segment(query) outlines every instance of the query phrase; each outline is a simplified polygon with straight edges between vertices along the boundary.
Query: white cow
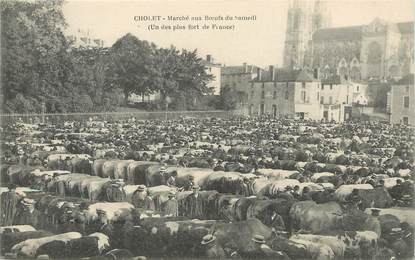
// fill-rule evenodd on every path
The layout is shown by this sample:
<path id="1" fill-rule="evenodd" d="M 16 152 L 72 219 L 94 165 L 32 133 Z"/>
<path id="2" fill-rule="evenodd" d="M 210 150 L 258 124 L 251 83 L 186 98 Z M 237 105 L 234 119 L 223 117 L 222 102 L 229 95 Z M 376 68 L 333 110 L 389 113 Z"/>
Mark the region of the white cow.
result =
<path id="1" fill-rule="evenodd" d="M 94 233 L 91 234 L 87 236 L 89 237 L 97 237 L 98 239 L 98 249 L 100 254 L 102 254 L 103 251 L 108 249 L 110 248 L 110 244 L 109 237 L 106 235 L 102 233 L 98 232 Z"/>
<path id="2" fill-rule="evenodd" d="M 337 237 L 333 236 L 318 235 L 308 234 L 296 234 L 298 235 L 294 235 L 289 239 L 292 240 L 304 240 L 329 246 L 333 252 L 336 257 L 339 258 L 344 257 L 344 255 L 346 248 L 346 244 L 341 240 Z"/>
<path id="3" fill-rule="evenodd" d="M 16 254 L 28 257 L 35 257 L 36 255 L 37 250 L 43 245 L 52 241 L 61 241 L 66 242 L 73 239 L 77 239 L 82 237 L 81 233 L 75 232 L 67 232 L 69 233 L 65 233 L 57 235 L 40 238 L 30 239 L 24 241 L 17 244 L 12 247 L 12 253 L 16 253 Z"/>
<path id="4" fill-rule="evenodd" d="M 281 180 L 291 178 L 289 177 L 295 174 L 299 172 L 295 171 L 287 170 L 273 169 L 258 169 L 257 172 L 258 173 L 261 175 L 271 178 L 275 180 Z"/>
<path id="5" fill-rule="evenodd" d="M 130 218 L 131 216 L 131 212 L 134 208 L 135 207 L 131 204 L 127 202 L 105 202 L 103 203 L 97 203 L 93 204 L 88 207 L 87 216 L 87 221 L 92 221 L 98 218 L 97 211 L 97 210 L 101 210 L 105 212 L 107 217 L 108 221 L 112 222 L 122 218 Z"/>
<path id="6" fill-rule="evenodd" d="M 313 260 L 314 259 L 319 260 L 323 260 L 334 259 L 335 255 L 333 251 L 328 245 L 324 245 L 319 243 L 313 242 L 306 240 L 290 238 L 291 241 L 304 245 L 306 247 L 307 251 Z"/>
<path id="7" fill-rule="evenodd" d="M 354 189 L 363 190 L 369 190 L 373 189 L 373 186 L 369 184 L 352 184 L 348 185 L 341 185 L 335 192 L 335 197 L 336 197 L 338 201 L 344 201 L 345 198 L 350 194 L 351 194 Z"/>
<path id="8" fill-rule="evenodd" d="M 37 230 L 33 227 L 29 225 L 11 225 L 13 226 L 8 226 L 0 227 L 0 234 L 8 232 L 7 233 L 25 232 L 28 231 L 35 231 Z"/>

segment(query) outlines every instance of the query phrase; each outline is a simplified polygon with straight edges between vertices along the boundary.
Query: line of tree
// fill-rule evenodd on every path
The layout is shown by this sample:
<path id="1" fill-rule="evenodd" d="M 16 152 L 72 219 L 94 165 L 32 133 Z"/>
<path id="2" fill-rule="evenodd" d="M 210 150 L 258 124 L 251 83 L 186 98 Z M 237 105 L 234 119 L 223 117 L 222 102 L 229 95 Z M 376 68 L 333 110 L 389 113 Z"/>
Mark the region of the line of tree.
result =
<path id="1" fill-rule="evenodd" d="M 160 48 L 153 44 L 128 34 L 119 39 L 109 48 L 90 48 L 74 47 L 63 32 L 67 26 L 62 11 L 63 0 L 33 1 L 22 1 L 6 0 L 1 2 L 1 46 L 2 76 L 1 80 L 3 104 L 2 112 L 29 113 L 41 112 L 44 107 L 48 113 L 63 112 L 83 112 L 108 111 L 125 102 L 130 94 L 146 95 L 158 92 L 162 98 L 169 96 L 173 101 L 173 109 L 188 109 L 196 98 L 212 92 L 207 83 L 214 78 L 206 72 L 202 59 L 198 57 L 197 51 L 177 50 L 173 45 L 169 48 Z"/>

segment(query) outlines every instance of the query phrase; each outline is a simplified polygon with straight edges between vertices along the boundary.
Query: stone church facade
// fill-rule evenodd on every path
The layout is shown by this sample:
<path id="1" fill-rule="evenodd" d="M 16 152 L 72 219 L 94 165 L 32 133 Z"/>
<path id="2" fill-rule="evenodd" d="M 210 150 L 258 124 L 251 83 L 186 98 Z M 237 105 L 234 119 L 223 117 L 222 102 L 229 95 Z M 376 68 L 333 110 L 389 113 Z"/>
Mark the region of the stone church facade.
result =
<path id="1" fill-rule="evenodd" d="M 284 67 L 289 68 L 300 67 L 298 68 L 318 69 L 321 78 L 329 78 L 335 75 L 339 75 L 343 79 L 356 81 L 374 79 L 400 78 L 412 72 L 414 60 L 414 22 L 392 23 L 377 18 L 367 25 L 336 28 L 325 28 L 321 26 L 306 27 L 300 32 L 308 37 L 308 42 L 305 48 L 302 52 L 292 53 L 284 52 Z M 287 27 L 287 39 L 292 39 L 292 33 L 290 29 L 293 21 L 289 19 Z M 285 50 L 296 44 L 304 44 L 300 40 L 290 42 L 286 40 Z M 299 9 L 308 10 L 301 6 L 297 6 L 297 8 L 289 8 L 289 14 Z M 294 55 L 296 61 L 301 62 L 285 62 L 290 60 L 290 55 Z M 300 13 L 305 17 L 315 17 L 316 14 L 308 14 L 304 16 L 305 11 Z M 319 11 L 319 16 L 321 21 L 326 20 L 320 16 L 325 14 Z M 321 4 L 319 9 L 307 9 L 310 10 L 322 10 Z"/>

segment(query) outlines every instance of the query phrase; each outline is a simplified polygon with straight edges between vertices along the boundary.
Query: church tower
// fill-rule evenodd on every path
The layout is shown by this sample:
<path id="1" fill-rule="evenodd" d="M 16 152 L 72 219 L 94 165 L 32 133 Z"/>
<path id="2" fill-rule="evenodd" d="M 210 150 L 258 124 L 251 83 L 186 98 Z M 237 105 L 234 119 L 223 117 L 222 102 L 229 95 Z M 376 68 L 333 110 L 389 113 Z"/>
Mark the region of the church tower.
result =
<path id="1" fill-rule="evenodd" d="M 319 29 L 329 27 L 330 21 L 327 10 L 326 2 L 319 0 L 290 0 L 288 8 L 287 23 L 286 36 L 284 49 L 283 66 L 284 68 L 295 69 L 303 68 L 311 64 L 311 50 L 312 36 L 315 31 Z"/>

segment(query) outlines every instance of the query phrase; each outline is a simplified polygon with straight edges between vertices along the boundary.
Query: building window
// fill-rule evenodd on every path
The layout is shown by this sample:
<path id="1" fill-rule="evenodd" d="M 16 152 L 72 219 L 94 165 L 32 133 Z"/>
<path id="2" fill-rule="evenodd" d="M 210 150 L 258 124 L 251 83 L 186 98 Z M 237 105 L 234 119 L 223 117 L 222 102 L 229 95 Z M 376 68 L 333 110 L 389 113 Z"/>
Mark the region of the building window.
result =
<path id="1" fill-rule="evenodd" d="M 349 104 L 349 95 L 347 95 L 346 98 L 346 104 Z"/>
<path id="2" fill-rule="evenodd" d="M 306 87 L 306 83 L 304 82 L 302 82 L 302 88 L 305 88 Z"/>
<path id="3" fill-rule="evenodd" d="M 305 103 L 306 101 L 306 93 L 307 92 L 303 91 L 301 93 L 302 102 Z"/>
<path id="4" fill-rule="evenodd" d="M 320 99 L 320 96 L 318 91 L 317 93 L 317 101 L 321 100 Z"/>
<path id="5" fill-rule="evenodd" d="M 402 120 L 403 120 L 403 124 L 405 125 L 409 125 L 409 121 L 408 117 L 403 117 Z"/>
<path id="6" fill-rule="evenodd" d="M 286 87 L 288 88 L 289 87 L 289 83 L 287 81 L 286 83 Z"/>
<path id="7" fill-rule="evenodd" d="M 273 99 L 276 99 L 277 92 L 275 90 L 273 93 Z"/>
<path id="8" fill-rule="evenodd" d="M 332 104 L 333 99 L 330 95 L 329 100 L 329 104 Z"/>
<path id="9" fill-rule="evenodd" d="M 330 85 L 330 90 L 334 89 L 333 88 L 333 85 L 331 83 Z"/>
<path id="10" fill-rule="evenodd" d="M 361 91 L 360 90 L 360 87 L 358 85 L 357 87 L 357 92 Z"/>
<path id="11" fill-rule="evenodd" d="M 406 93 L 409 93 L 409 86 L 406 86 Z"/>
<path id="12" fill-rule="evenodd" d="M 264 81 L 262 84 L 262 88 L 264 88 Z"/>
<path id="13" fill-rule="evenodd" d="M 404 108 L 409 108 L 409 96 L 405 96 L 404 99 Z"/>
<path id="14" fill-rule="evenodd" d="M 287 90 L 285 93 L 285 99 L 288 100 L 289 94 L 289 92 Z"/>
<path id="15" fill-rule="evenodd" d="M 321 85 L 321 90 L 324 90 L 324 84 Z"/>
<path id="16" fill-rule="evenodd" d="M 321 96 L 320 103 L 320 104 L 324 104 L 324 96 Z"/>
<path id="17" fill-rule="evenodd" d="M 261 93 L 261 98 L 264 99 L 265 97 L 265 91 L 263 89 Z"/>

